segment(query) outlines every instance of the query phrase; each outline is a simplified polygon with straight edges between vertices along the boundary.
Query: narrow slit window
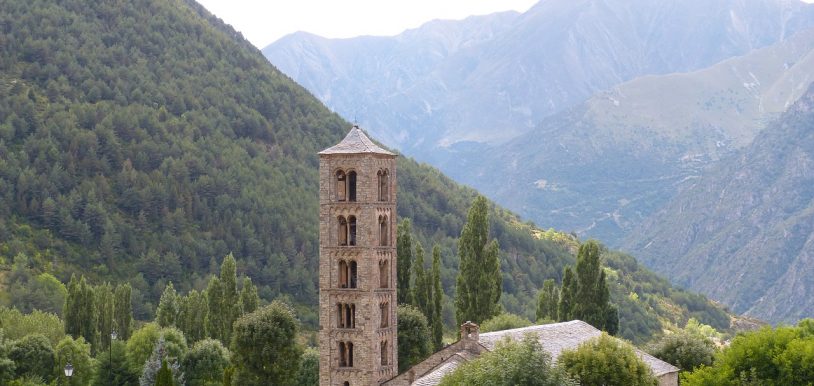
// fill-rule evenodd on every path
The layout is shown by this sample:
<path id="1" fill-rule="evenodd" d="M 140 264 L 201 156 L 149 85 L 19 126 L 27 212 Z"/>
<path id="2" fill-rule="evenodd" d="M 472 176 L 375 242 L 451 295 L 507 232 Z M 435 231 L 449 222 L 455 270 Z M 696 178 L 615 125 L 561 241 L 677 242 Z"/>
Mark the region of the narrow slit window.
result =
<path id="1" fill-rule="evenodd" d="M 387 341 L 383 341 L 380 343 L 381 359 L 381 364 L 384 366 L 388 365 L 388 355 L 387 348 L 388 346 Z"/>
<path id="2" fill-rule="evenodd" d="M 357 286 L 357 264 L 355 261 L 351 261 L 349 265 L 350 287 L 351 288 L 356 288 Z"/>
<path id="3" fill-rule="evenodd" d="M 339 288 L 349 288 L 349 268 L 347 264 L 344 260 L 340 260 L 338 264 L 339 274 Z"/>
<path id="4" fill-rule="evenodd" d="M 347 192 L 347 180 L 346 176 L 344 172 L 340 170 L 336 174 L 336 197 L 337 201 L 346 201 Z"/>
<path id="5" fill-rule="evenodd" d="M 388 220 L 387 216 L 379 216 L 379 234 L 380 246 L 388 246 L 388 235 L 389 231 Z"/>
<path id="6" fill-rule="evenodd" d="M 344 217 L 340 216 L 338 219 L 338 228 L 337 233 L 338 239 L 338 243 L 340 246 L 344 246 L 348 245 L 348 226 L 347 222 Z M 354 220 L 354 228 L 355 226 L 355 218 Z"/>
<path id="7" fill-rule="evenodd" d="M 347 177 L 348 181 L 348 201 L 356 202 L 356 186 L 357 176 L 356 172 L 350 171 L 352 172 L 349 172 Z"/>
<path id="8" fill-rule="evenodd" d="M 356 244 L 357 222 L 355 216 L 349 216 L 348 218 L 349 230 L 349 235 L 348 239 L 349 243 L 348 245 L 355 246 Z"/>
<path id="9" fill-rule="evenodd" d="M 388 288 L 389 280 L 389 265 L 387 260 L 382 260 L 379 264 L 379 272 L 380 284 L 380 288 Z"/>

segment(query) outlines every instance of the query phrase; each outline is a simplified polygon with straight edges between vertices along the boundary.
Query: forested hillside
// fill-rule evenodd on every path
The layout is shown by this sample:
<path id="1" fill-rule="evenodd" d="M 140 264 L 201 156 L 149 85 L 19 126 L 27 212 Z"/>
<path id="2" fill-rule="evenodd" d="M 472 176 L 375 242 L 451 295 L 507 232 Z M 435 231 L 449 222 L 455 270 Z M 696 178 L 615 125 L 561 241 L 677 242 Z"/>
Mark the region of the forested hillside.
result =
<path id="1" fill-rule="evenodd" d="M 238 260 L 238 273 L 250 275 L 265 302 L 283 295 L 298 307 L 299 317 L 311 327 L 316 326 L 317 237 L 317 152 L 339 141 L 350 125 L 281 73 L 237 33 L 194 2 L 179 0 L 147 0 L 96 2 L 85 0 L 47 1 L 12 0 L 0 3 L 0 262 L 4 303 L 28 309 L 48 303 L 39 287 L 46 272 L 65 284 L 73 273 L 85 274 L 92 283 L 129 281 L 133 287 L 133 305 L 138 319 L 151 319 L 160 294 L 170 280 L 181 293 L 206 287 L 206 277 L 218 271 L 218 262 L 231 251 Z M 443 250 L 442 280 L 447 304 L 453 294 L 457 265 L 456 242 L 475 191 L 458 185 L 434 169 L 403 157 L 399 158 L 399 216 L 412 218 L 417 239 L 428 249 L 437 242 Z M 558 278 L 565 264 L 573 262 L 572 243 L 552 241 L 510 212 L 491 206 L 491 230 L 502 246 L 503 306 L 513 312 L 533 317 L 536 292 L 545 278 Z M 704 299 L 675 289 L 629 260 L 617 267 L 620 279 L 611 296 L 621 305 L 621 331 L 631 338 L 644 339 L 660 331 L 661 323 L 681 324 L 695 312 L 707 323 L 723 327 L 726 316 Z M 452 309 L 446 306 L 445 316 L 451 327 Z"/>

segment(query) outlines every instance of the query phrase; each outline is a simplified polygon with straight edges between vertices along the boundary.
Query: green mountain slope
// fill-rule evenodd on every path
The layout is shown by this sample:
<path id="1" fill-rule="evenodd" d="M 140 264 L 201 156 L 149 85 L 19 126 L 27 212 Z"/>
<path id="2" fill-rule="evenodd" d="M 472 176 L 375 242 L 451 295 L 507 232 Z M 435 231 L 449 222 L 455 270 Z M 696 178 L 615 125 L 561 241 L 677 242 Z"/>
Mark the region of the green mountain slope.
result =
<path id="1" fill-rule="evenodd" d="M 626 245 L 658 271 L 670 276 L 677 282 L 700 291 L 733 307 L 736 311 L 774 322 L 791 322 L 814 315 L 814 300 L 811 296 L 814 248 L 814 119 L 814 86 L 788 111 L 757 136 L 752 144 L 734 156 L 723 161 L 684 189 L 668 204 L 631 233 Z"/>
<path id="2" fill-rule="evenodd" d="M 65 282 L 73 273 L 89 275 L 92 280 L 131 281 L 138 318 L 149 318 L 164 285 L 171 280 L 180 291 L 204 287 L 206 275 L 217 270 L 218 260 L 231 251 L 238 257 L 238 271 L 251 276 L 265 301 L 283 295 L 298 306 L 300 315 L 312 328 L 315 324 L 317 242 L 317 152 L 339 141 L 350 125 L 273 67 L 241 36 L 195 3 L 179 0 L 92 1 L 70 0 L 60 2 L 17 0 L 0 3 L 0 228 L 0 265 L 6 269 L 23 252 L 31 260 L 17 259 L 35 272 L 49 272 Z M 446 293 L 453 296 L 456 262 L 455 244 L 475 191 L 458 185 L 430 167 L 399 158 L 399 216 L 412 218 L 418 238 L 428 251 L 431 243 L 441 243 L 444 256 L 442 278 Z M 567 246 L 537 237 L 535 229 L 501 208 L 492 207 L 492 234 L 499 239 L 503 251 L 504 307 L 512 312 L 533 316 L 536 291 L 547 277 L 558 277 L 564 264 L 574 262 Z M 639 314 L 652 312 L 647 318 L 680 324 L 698 306 L 713 324 L 722 313 L 704 300 L 665 314 L 646 302 L 620 318 L 632 338 L 643 339 L 662 328 L 659 323 L 639 329 Z M 669 300 L 682 294 L 652 277 L 644 281 L 621 281 L 614 299 L 623 299 L 634 290 L 640 297 Z M 634 262 L 621 273 L 642 270 Z M 446 307 L 447 320 L 452 320 L 452 308 Z"/>

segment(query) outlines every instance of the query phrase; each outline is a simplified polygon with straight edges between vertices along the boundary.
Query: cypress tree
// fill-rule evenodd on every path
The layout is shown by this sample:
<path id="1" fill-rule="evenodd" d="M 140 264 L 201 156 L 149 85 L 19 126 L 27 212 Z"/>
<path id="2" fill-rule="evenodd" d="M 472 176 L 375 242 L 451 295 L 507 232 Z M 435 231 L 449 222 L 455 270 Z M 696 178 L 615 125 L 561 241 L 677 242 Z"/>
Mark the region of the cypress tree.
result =
<path id="1" fill-rule="evenodd" d="M 553 279 L 548 279 L 544 281 L 543 286 L 538 295 L 538 302 L 536 316 L 536 320 L 556 320 L 558 312 L 559 290 L 556 286 Z"/>
<path id="2" fill-rule="evenodd" d="M 436 244 L 433 248 L 432 279 L 432 284 L 433 288 L 432 293 L 432 314 L 433 314 L 431 323 L 433 347 L 436 351 L 441 349 L 443 336 L 443 329 L 441 317 L 442 305 L 442 298 L 443 294 L 441 285 L 440 272 L 440 247 Z"/>
<path id="3" fill-rule="evenodd" d="M 499 259 L 499 246 L 497 240 L 488 241 L 488 208 L 486 199 L 482 196 L 478 196 L 474 201 L 467 215 L 467 221 L 463 229 L 458 243 L 459 261 L 459 272 L 456 282 L 456 318 L 459 325 L 467 321 L 472 321 L 479 324 L 483 321 L 499 313 L 498 302 L 501 296 L 502 282 Z"/>
<path id="4" fill-rule="evenodd" d="M 413 256 L 412 250 L 411 227 L 411 220 L 404 218 L 397 228 L 397 300 L 398 304 L 410 304 L 410 283 L 411 267 Z"/>
<path id="5" fill-rule="evenodd" d="M 160 369 L 156 374 L 156 379 L 155 386 L 174 386 L 173 380 L 172 373 L 167 364 L 167 360 L 162 360 Z"/>
<path id="6" fill-rule="evenodd" d="M 562 286 L 560 293 L 560 296 L 557 308 L 558 321 L 568 321 L 572 319 L 574 303 L 574 299 L 576 295 L 576 284 L 571 267 L 567 265 L 564 270 Z"/>
<path id="7" fill-rule="evenodd" d="M 132 332 L 132 322 L 133 318 L 132 313 L 132 305 L 131 294 L 132 290 L 130 284 L 123 284 L 117 286 L 115 290 L 114 303 L 114 326 L 121 340 L 126 341 L 130 336 Z"/>
<path id="8" fill-rule="evenodd" d="M 177 319 L 180 309 L 178 296 L 171 281 L 169 282 L 162 293 L 156 313 L 156 321 L 160 327 L 172 327 L 176 326 Z"/>

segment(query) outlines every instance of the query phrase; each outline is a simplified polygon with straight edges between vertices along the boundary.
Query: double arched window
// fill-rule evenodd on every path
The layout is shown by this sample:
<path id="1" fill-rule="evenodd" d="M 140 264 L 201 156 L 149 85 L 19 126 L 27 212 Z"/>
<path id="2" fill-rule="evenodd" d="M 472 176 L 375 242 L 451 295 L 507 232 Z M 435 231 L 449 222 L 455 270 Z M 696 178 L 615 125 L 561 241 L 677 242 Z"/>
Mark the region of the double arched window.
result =
<path id="1" fill-rule="evenodd" d="M 335 175 L 336 179 L 336 201 L 345 201 L 356 202 L 356 185 L 357 175 L 355 171 L 351 171 L 346 174 L 343 170 L 338 170 Z"/>
<path id="2" fill-rule="evenodd" d="M 337 220 L 338 224 L 337 234 L 338 244 L 341 246 L 356 246 L 357 222 L 355 216 L 349 216 L 346 220 L 344 216 L 339 216 Z"/>
<path id="3" fill-rule="evenodd" d="M 377 172 L 378 184 L 378 201 L 389 201 L 389 171 L 386 169 L 382 169 Z"/>
<path id="4" fill-rule="evenodd" d="M 338 266 L 339 272 L 339 288 L 357 288 L 357 263 L 354 261 L 347 262 L 344 260 L 339 260 Z"/>
<path id="5" fill-rule="evenodd" d="M 348 328 L 350 329 L 355 328 L 355 304 L 341 303 L 337 303 L 337 328 Z"/>
<path id="6" fill-rule="evenodd" d="M 338 342 L 339 356 L 339 367 L 353 367 L 353 342 Z"/>

